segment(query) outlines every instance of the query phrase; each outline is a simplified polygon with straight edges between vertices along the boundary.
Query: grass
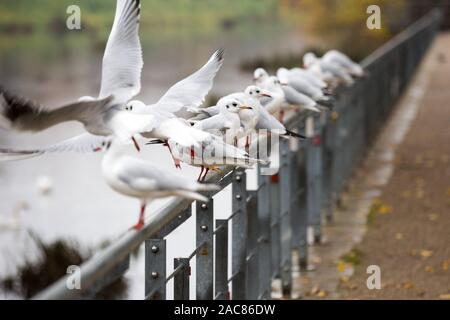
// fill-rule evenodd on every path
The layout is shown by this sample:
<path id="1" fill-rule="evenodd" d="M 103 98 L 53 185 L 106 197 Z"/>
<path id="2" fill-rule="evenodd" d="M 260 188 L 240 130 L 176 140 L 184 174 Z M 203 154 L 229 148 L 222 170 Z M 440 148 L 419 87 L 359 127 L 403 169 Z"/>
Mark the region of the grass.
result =
<path id="1" fill-rule="evenodd" d="M 346 263 L 351 264 L 354 266 L 360 265 L 363 254 L 359 249 L 354 248 L 352 250 L 341 257 L 341 260 Z"/>

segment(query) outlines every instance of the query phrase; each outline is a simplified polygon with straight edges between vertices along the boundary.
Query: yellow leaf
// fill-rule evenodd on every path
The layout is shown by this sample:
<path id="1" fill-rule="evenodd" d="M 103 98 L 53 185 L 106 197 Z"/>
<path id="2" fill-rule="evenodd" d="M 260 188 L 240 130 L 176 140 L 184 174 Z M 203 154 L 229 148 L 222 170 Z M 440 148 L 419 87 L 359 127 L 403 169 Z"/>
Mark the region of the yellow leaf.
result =
<path id="1" fill-rule="evenodd" d="M 403 284 L 403 288 L 406 289 L 412 289 L 416 286 L 411 282 L 406 282 Z"/>
<path id="2" fill-rule="evenodd" d="M 346 283 L 350 280 L 350 278 L 346 276 L 342 276 L 340 279 L 341 282 Z"/>
<path id="3" fill-rule="evenodd" d="M 442 262 L 442 267 L 443 271 L 448 271 L 449 267 L 449 262 L 450 261 L 446 260 Z"/>
<path id="4" fill-rule="evenodd" d="M 346 269 L 346 263 L 342 261 L 339 261 L 337 264 L 337 268 L 338 272 L 343 273 Z"/>
<path id="5" fill-rule="evenodd" d="M 401 233 L 396 233 L 395 237 L 397 240 L 401 240 L 403 238 L 403 234 Z"/>
<path id="6" fill-rule="evenodd" d="M 432 213 L 433 214 L 429 214 L 428 217 L 430 221 L 436 221 L 438 218 L 438 214 Z"/>
<path id="7" fill-rule="evenodd" d="M 327 292 L 325 290 L 321 290 L 317 293 L 317 297 L 325 297 L 327 296 Z"/>
<path id="8" fill-rule="evenodd" d="M 392 207 L 387 205 L 383 205 L 378 209 L 378 213 L 383 215 L 386 214 L 387 214 L 392 212 Z"/>
<path id="9" fill-rule="evenodd" d="M 450 300 L 450 293 L 446 294 L 442 294 L 438 297 L 441 299 L 448 300 Z"/>
<path id="10" fill-rule="evenodd" d="M 433 273 L 434 272 L 434 268 L 431 266 L 426 266 L 425 269 L 425 271 L 429 273 Z"/>
<path id="11" fill-rule="evenodd" d="M 423 249 L 420 251 L 420 255 L 424 258 L 427 258 L 431 256 L 432 256 L 433 252 L 431 250 L 427 250 Z"/>

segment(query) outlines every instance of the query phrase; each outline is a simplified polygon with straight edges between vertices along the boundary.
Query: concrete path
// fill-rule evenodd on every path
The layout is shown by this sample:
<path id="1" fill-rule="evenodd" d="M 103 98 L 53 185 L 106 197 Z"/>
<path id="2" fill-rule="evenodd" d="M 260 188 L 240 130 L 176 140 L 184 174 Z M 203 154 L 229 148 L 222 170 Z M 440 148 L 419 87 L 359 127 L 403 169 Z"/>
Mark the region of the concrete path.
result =
<path id="1" fill-rule="evenodd" d="M 318 299 L 366 299 L 370 298 L 391 299 L 450 299 L 450 293 L 450 160 L 450 33 L 438 36 L 407 91 L 380 135 L 364 165 L 356 174 L 344 199 L 342 207 L 337 210 L 334 221 L 324 228 L 324 244 L 311 246 L 310 253 L 313 271 L 303 272 L 297 276 L 294 297 Z M 381 289 L 368 290 L 366 282 L 369 275 L 366 268 L 371 265 L 378 266 L 381 272 Z"/>

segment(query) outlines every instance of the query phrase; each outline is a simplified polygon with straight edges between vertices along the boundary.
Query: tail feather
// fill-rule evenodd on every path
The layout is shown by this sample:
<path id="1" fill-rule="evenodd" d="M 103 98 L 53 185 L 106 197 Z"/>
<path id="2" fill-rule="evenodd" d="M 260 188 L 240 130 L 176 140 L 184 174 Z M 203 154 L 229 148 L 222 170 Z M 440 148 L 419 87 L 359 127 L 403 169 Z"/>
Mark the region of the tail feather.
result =
<path id="1" fill-rule="evenodd" d="M 176 194 L 176 195 L 181 197 L 189 199 L 194 200 L 205 202 L 208 202 L 208 198 L 198 193 L 193 191 L 184 190 L 180 190 L 174 193 Z"/>
<path id="2" fill-rule="evenodd" d="M 306 139 L 306 137 L 305 136 L 291 131 L 286 129 L 286 133 L 283 135 L 288 136 L 299 138 L 302 139 Z"/>

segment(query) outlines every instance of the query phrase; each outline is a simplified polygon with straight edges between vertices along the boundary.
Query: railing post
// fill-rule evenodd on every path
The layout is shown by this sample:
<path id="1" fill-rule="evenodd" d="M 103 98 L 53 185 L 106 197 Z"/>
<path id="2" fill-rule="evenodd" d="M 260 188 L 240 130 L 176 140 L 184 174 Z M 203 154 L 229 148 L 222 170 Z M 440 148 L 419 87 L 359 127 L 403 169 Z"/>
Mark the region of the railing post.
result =
<path id="1" fill-rule="evenodd" d="M 196 245 L 198 246 L 203 245 L 196 257 L 196 296 L 197 300 L 211 300 L 214 298 L 213 291 L 213 226 L 214 217 L 213 204 L 213 200 L 211 197 L 208 203 L 203 203 L 199 201 L 196 202 Z"/>
<path id="2" fill-rule="evenodd" d="M 190 263 L 188 258 L 174 258 L 174 270 L 181 265 L 181 271 L 177 273 L 174 277 L 174 300 L 189 300 L 189 287 L 190 267 Z"/>
<path id="3" fill-rule="evenodd" d="M 216 222 L 215 247 L 215 299 L 220 300 L 229 300 L 228 272 L 228 220 L 224 219 L 217 219 Z"/>
<path id="4" fill-rule="evenodd" d="M 309 228 L 312 228 L 315 243 L 320 241 L 321 223 L 320 210 L 317 209 L 318 205 L 318 182 L 317 175 L 319 163 L 318 162 L 318 148 L 314 145 L 315 133 L 315 127 L 314 118 L 311 116 L 306 119 L 306 135 L 308 138 L 307 142 L 306 163 L 307 187 L 306 191 L 307 193 L 307 201 L 308 223 Z"/>
<path id="5" fill-rule="evenodd" d="M 232 284 L 232 299 L 246 299 L 246 284 L 247 280 L 246 268 L 247 246 L 247 206 L 246 201 L 247 197 L 246 184 L 246 174 L 244 169 L 234 170 L 234 175 L 232 185 L 232 211 L 235 215 L 232 219 L 232 275 L 233 279 Z"/>
<path id="6" fill-rule="evenodd" d="M 145 298 L 152 300 L 166 300 L 166 240 L 162 239 L 149 239 L 145 241 Z"/>
<path id="7" fill-rule="evenodd" d="M 258 165 L 258 189 L 257 193 L 258 209 L 258 235 L 258 257 L 259 279 L 259 288 L 258 299 L 271 299 L 271 240 L 270 233 L 271 229 L 270 224 L 270 204 L 269 181 L 269 176 L 261 175 L 261 169 Z"/>
<path id="8" fill-rule="evenodd" d="M 307 246 L 307 229 L 308 223 L 307 219 L 306 202 L 305 162 L 304 164 L 305 154 L 304 153 L 305 149 L 302 141 L 295 141 L 296 143 L 295 148 L 290 149 L 291 173 L 291 214 L 292 236 L 292 248 L 298 252 L 300 268 L 306 268 L 307 262 L 308 247 Z M 299 133 L 301 130 L 299 127 L 298 129 Z"/>
<path id="9" fill-rule="evenodd" d="M 269 189 L 270 193 L 270 224 L 271 230 L 270 234 L 271 240 L 270 242 L 271 246 L 271 263 L 272 279 L 281 278 L 280 265 L 281 248 L 280 221 L 280 206 L 279 175 L 277 174 L 269 177 L 270 179 Z"/>
<path id="10" fill-rule="evenodd" d="M 259 235 L 258 212 L 258 196 L 257 191 L 247 191 L 248 196 L 247 209 L 248 224 L 247 231 L 248 229 L 247 245 L 246 268 L 247 272 L 246 299 L 255 300 L 258 298 L 260 283 L 259 273 L 261 267 L 259 264 L 259 248 L 258 239 Z"/>
<path id="11" fill-rule="evenodd" d="M 281 162 L 279 175 L 280 179 L 280 219 L 281 253 L 281 263 L 280 267 L 281 271 L 282 289 L 283 295 L 290 295 L 292 288 L 292 249 L 291 244 L 292 240 L 291 219 L 291 211 L 290 213 L 291 206 L 290 202 L 291 198 L 291 176 L 289 150 L 289 141 L 283 138 L 280 142 Z"/>

